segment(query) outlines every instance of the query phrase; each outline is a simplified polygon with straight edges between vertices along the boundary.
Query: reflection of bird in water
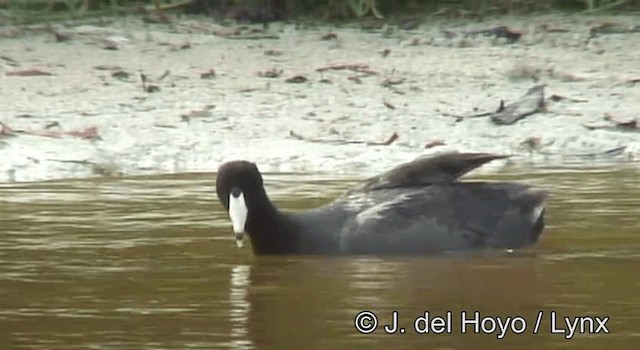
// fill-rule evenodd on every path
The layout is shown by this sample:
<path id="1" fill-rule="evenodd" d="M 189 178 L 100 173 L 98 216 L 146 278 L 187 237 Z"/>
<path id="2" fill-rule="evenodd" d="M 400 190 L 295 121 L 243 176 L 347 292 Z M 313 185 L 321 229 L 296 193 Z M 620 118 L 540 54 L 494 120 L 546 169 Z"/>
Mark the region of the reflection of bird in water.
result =
<path id="1" fill-rule="evenodd" d="M 236 265 L 231 270 L 230 290 L 229 301 L 229 316 L 232 326 L 230 334 L 231 337 L 232 349 L 255 349 L 249 337 L 248 327 L 250 307 L 251 306 L 248 300 L 248 292 L 250 281 L 250 266 L 246 265 Z"/>
<path id="2" fill-rule="evenodd" d="M 548 289 L 554 286 L 547 282 L 548 276 L 540 273 L 540 261 L 521 254 L 501 254 L 470 257 L 393 258 L 389 257 L 354 257 L 337 259 L 322 257 L 261 257 L 253 259 L 250 268 L 247 300 L 249 308 L 247 329 L 254 349 L 348 349 L 369 347 L 397 349 L 398 338 L 384 334 L 383 327 L 391 322 L 391 310 L 398 310 L 400 322 L 412 327 L 414 318 L 428 310 L 435 316 L 450 311 L 454 313 L 454 329 L 459 330 L 460 312 L 474 310 L 502 315 L 518 315 L 529 316 L 527 305 L 540 305 L 557 296 Z M 443 337 L 413 336 L 408 333 L 402 340 L 403 348 L 420 348 L 427 344 L 429 348 L 492 348 L 496 337 L 471 337 L 458 331 Z M 370 336 L 359 336 L 354 326 L 354 317 L 363 310 L 375 312 L 379 318 L 379 329 Z M 528 344 L 532 338 L 510 337 L 511 344 Z M 560 280 L 562 272 L 552 274 Z"/>

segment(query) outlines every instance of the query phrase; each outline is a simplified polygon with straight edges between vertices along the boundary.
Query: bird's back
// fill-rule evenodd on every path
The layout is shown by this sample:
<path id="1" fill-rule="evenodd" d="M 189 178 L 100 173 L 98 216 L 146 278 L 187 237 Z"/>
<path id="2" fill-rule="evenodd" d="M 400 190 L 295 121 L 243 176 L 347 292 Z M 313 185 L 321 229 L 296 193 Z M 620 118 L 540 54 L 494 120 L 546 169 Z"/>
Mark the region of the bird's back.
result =
<path id="1" fill-rule="evenodd" d="M 415 187 L 384 189 L 375 191 L 351 193 L 343 198 L 340 204 L 348 214 L 340 233 L 339 247 L 342 252 L 381 254 L 393 253 L 406 254 L 485 248 L 520 248 L 534 243 L 541 231 L 542 213 L 545 193 L 534 191 L 523 185 L 470 182 L 454 182 Z"/>
<path id="2" fill-rule="evenodd" d="M 312 253 L 375 254 L 412 254 L 484 248 L 521 248 L 536 242 L 543 228 L 543 214 L 546 192 L 533 190 L 524 185 L 507 183 L 459 182 L 459 177 L 488 162 L 507 157 L 483 153 L 457 153 L 453 152 L 415 160 L 398 166 L 355 187 L 328 205 L 293 217 L 296 232 L 300 238 L 300 251 Z"/>

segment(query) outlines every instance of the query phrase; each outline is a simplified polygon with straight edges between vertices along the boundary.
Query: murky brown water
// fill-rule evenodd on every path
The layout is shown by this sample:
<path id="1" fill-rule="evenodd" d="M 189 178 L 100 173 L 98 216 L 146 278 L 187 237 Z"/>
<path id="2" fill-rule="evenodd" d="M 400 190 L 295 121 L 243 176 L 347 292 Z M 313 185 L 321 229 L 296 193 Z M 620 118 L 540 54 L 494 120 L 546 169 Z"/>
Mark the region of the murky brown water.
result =
<path id="1" fill-rule="evenodd" d="M 199 175 L 0 185 L 0 349 L 159 349 L 222 348 L 245 349 L 339 349 L 368 348 L 493 349 L 500 342 L 512 349 L 556 348 L 561 349 L 637 349 L 640 339 L 640 184 L 638 171 L 562 171 L 540 170 L 492 177 L 496 179 L 516 179 L 553 189 L 554 195 L 548 215 L 548 229 L 537 248 L 518 253 L 447 257 L 385 258 L 253 257 L 249 249 L 237 250 L 225 215 L 214 198 L 212 175 Z M 269 192 L 282 208 L 297 209 L 323 204 L 352 183 L 316 177 L 287 175 L 266 176 Z M 522 317 L 527 324 L 523 335 L 508 331 L 503 340 L 497 340 L 499 331 L 491 335 L 475 334 L 471 322 L 461 335 L 461 312 L 479 311 L 482 316 Z M 551 311 L 559 313 L 556 328 L 567 328 L 563 316 L 610 317 L 606 324 L 610 334 L 577 334 L 570 340 L 551 332 Z M 427 311 L 438 317 L 451 310 L 451 334 L 414 334 L 413 320 Z M 378 331 L 368 335 L 359 334 L 354 327 L 355 316 L 364 309 L 379 315 Z M 382 328 L 398 310 L 400 326 L 406 328 L 405 334 L 385 335 Z M 533 333 L 539 311 L 543 311 L 538 335 Z M 524 326 L 521 318 L 513 322 L 516 329 Z M 490 319 L 483 324 L 490 329 Z"/>

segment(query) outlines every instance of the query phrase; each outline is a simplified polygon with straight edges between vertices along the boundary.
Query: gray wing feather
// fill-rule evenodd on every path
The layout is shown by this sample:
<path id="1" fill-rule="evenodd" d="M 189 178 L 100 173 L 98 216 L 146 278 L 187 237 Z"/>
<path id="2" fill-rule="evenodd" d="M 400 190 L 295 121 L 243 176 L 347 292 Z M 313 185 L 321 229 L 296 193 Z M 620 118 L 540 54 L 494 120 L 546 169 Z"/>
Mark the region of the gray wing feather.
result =
<path id="1" fill-rule="evenodd" d="M 466 153 L 450 152 L 427 158 L 419 158 L 415 160 L 396 167 L 380 175 L 368 179 L 363 186 L 361 186 L 356 190 L 375 190 L 405 187 L 425 186 L 438 183 L 450 183 L 455 181 L 460 177 L 477 168 L 493 160 L 508 158 L 508 155 L 500 155 L 485 153 Z"/>

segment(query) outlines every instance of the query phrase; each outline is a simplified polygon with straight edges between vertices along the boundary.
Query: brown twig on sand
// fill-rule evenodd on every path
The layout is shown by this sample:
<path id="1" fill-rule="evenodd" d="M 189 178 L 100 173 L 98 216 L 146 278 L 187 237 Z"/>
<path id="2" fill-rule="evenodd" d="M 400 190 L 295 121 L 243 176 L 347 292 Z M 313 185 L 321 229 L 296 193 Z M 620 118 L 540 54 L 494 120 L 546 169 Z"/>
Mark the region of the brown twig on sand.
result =
<path id="1" fill-rule="evenodd" d="M 578 103 L 584 103 L 589 101 L 585 99 L 575 99 L 555 94 L 548 97 L 550 98 L 547 98 L 551 101 L 557 102 L 562 101 L 566 101 Z"/>
<path id="2" fill-rule="evenodd" d="M 211 69 L 210 70 L 206 72 L 201 74 L 200 77 L 202 79 L 212 79 L 216 77 L 216 73 L 215 70 Z"/>
<path id="3" fill-rule="evenodd" d="M 267 78 L 277 78 L 281 76 L 283 72 L 283 70 L 275 68 L 271 68 L 264 71 L 260 71 L 256 74 L 260 77 Z"/>
<path id="4" fill-rule="evenodd" d="M 37 68 L 32 68 L 30 69 L 23 69 L 10 71 L 6 72 L 7 77 L 8 76 L 19 76 L 23 77 L 40 76 L 51 76 L 52 74 L 50 73 Z"/>
<path id="5" fill-rule="evenodd" d="M 142 84 L 142 87 L 144 92 L 151 93 L 160 91 L 160 87 L 155 85 L 149 84 L 147 84 L 148 80 L 147 76 L 143 73 L 140 73 L 141 80 Z"/>
<path id="6" fill-rule="evenodd" d="M 384 106 L 385 106 L 389 109 L 394 110 L 397 108 L 394 105 L 384 100 L 383 101 Z"/>
<path id="7" fill-rule="evenodd" d="M 89 128 L 77 130 L 67 131 L 29 131 L 24 133 L 36 136 L 39 136 L 55 138 L 60 138 L 64 136 L 71 136 L 83 139 L 89 140 L 98 138 L 98 129 L 95 127 L 89 127 Z"/>
<path id="8" fill-rule="evenodd" d="M 465 119 L 470 119 L 474 118 L 487 117 L 492 115 L 495 113 L 497 113 L 503 109 L 504 109 L 504 102 L 505 101 L 501 100 L 499 106 L 497 110 L 493 112 L 485 112 L 467 115 L 466 116 L 444 112 L 442 114 L 443 116 L 455 118 L 456 123 L 461 121 Z"/>
<path id="9" fill-rule="evenodd" d="M 603 119 L 614 123 L 619 126 L 626 127 L 632 127 L 636 128 L 640 127 L 638 119 L 631 119 L 623 120 L 612 115 L 606 112 L 603 118 Z"/>
<path id="10" fill-rule="evenodd" d="M 170 75 L 170 70 L 165 70 L 165 71 L 158 79 L 159 81 L 163 80 Z"/>
<path id="11" fill-rule="evenodd" d="M 635 84 L 640 83 L 640 78 L 631 78 L 617 84 L 615 85 L 620 86 L 635 86 Z"/>
<path id="12" fill-rule="evenodd" d="M 385 142 L 381 143 L 368 143 L 366 144 L 373 145 L 390 145 L 396 141 L 399 137 L 400 136 L 396 133 L 398 132 L 394 132 Z"/>
<path id="13" fill-rule="evenodd" d="M 4 123 L 0 122 L 0 137 L 14 135 L 14 133 L 12 129 Z"/>
<path id="14" fill-rule="evenodd" d="M 264 53 L 265 56 L 270 56 L 274 57 L 276 56 L 280 56 L 283 54 L 282 51 L 275 49 L 268 49 L 270 50 L 266 50 Z"/>
<path id="15" fill-rule="evenodd" d="M 320 40 L 326 41 L 327 40 L 337 39 L 339 37 L 334 32 L 330 32 L 321 36 Z"/>
<path id="16" fill-rule="evenodd" d="M 18 61 L 17 61 L 11 57 L 10 57 L 6 55 L 0 55 L 0 59 L 6 61 L 8 65 L 13 66 L 17 66 L 19 65 Z"/>
<path id="17" fill-rule="evenodd" d="M 541 137 L 533 136 L 527 138 L 520 143 L 520 145 L 526 148 L 531 153 L 535 152 L 539 154 L 550 156 L 559 156 L 583 158 L 606 157 L 614 157 L 623 153 L 627 146 L 622 146 L 602 151 L 587 152 L 581 153 L 570 153 L 554 152 L 543 149 L 555 143 L 555 140 L 544 143 Z"/>
<path id="18" fill-rule="evenodd" d="M 531 136 L 524 139 L 521 143 L 520 141 L 519 145 L 525 148 L 530 152 L 536 151 L 541 152 L 545 152 L 540 150 L 547 146 L 549 146 L 555 143 L 555 140 L 551 140 L 551 141 L 544 143 L 542 137 L 536 136 Z"/>
<path id="19" fill-rule="evenodd" d="M 425 144 L 424 148 L 427 149 L 432 148 L 438 146 L 446 145 L 447 144 L 443 141 L 439 140 L 435 140 L 430 142 L 429 142 Z"/>
<path id="20" fill-rule="evenodd" d="M 611 115 L 605 112 L 603 119 L 612 123 L 613 123 L 613 126 L 609 125 L 595 125 L 583 124 L 584 127 L 589 130 L 598 130 L 621 131 L 625 131 L 640 132 L 640 119 L 626 119 L 624 120 Z"/>
<path id="21" fill-rule="evenodd" d="M 337 64 L 321 67 L 316 69 L 317 72 L 322 72 L 330 70 L 350 70 L 356 72 L 363 73 L 369 75 L 377 75 L 378 73 L 370 69 L 369 65 L 363 64 Z"/>
<path id="22" fill-rule="evenodd" d="M 280 37 L 276 35 L 236 35 L 234 36 L 225 36 L 223 37 L 227 39 L 240 40 L 255 40 L 270 39 L 275 40 L 280 39 Z"/>
<path id="23" fill-rule="evenodd" d="M 90 140 L 99 138 L 98 131 L 97 127 L 90 127 L 83 129 L 74 130 L 68 131 L 50 131 L 45 129 L 41 131 L 25 130 L 16 130 L 1 122 L 0 123 L 0 135 L 11 135 L 22 134 L 55 138 L 60 138 L 64 136 L 70 136 Z"/>
<path id="24" fill-rule="evenodd" d="M 198 118 L 196 119 L 204 118 L 208 118 L 214 115 L 211 111 L 215 108 L 215 105 L 208 105 L 201 109 L 197 110 L 193 110 L 187 113 L 181 115 L 181 121 L 186 122 L 190 122 L 191 119 Z"/>
<path id="25" fill-rule="evenodd" d="M 500 102 L 499 108 L 494 112 L 487 112 L 465 116 L 449 114 L 449 113 L 443 115 L 456 118 L 456 122 L 469 118 L 490 117 L 493 123 L 499 125 L 510 125 L 528 116 L 545 110 L 544 89 L 545 85 L 538 85 L 531 88 L 523 95 L 515 101 L 506 105 L 502 99 Z"/>
<path id="26" fill-rule="evenodd" d="M 308 81 L 309 80 L 305 77 L 300 75 L 298 75 L 285 79 L 285 82 L 290 83 L 303 83 Z"/>
<path id="27" fill-rule="evenodd" d="M 386 87 L 390 87 L 392 86 L 401 84 L 405 82 L 405 79 L 403 78 L 397 78 L 387 77 L 389 78 L 385 78 L 381 83 L 380 81 L 380 86 Z"/>
<path id="28" fill-rule="evenodd" d="M 494 28 L 482 30 L 472 31 L 465 34 L 465 36 L 475 36 L 479 35 L 490 36 L 494 36 L 497 38 L 503 38 L 507 39 L 509 43 L 514 43 L 520 39 L 522 35 L 522 33 L 509 28 L 506 26 L 499 26 Z"/>
<path id="29" fill-rule="evenodd" d="M 566 153 L 554 152 L 539 150 L 535 150 L 540 154 L 544 155 L 555 156 L 559 155 L 567 157 L 587 158 L 602 157 L 614 157 L 619 155 L 623 153 L 627 146 L 621 146 L 610 149 L 602 151 L 593 152 L 575 153 Z"/>
<path id="30" fill-rule="evenodd" d="M 302 141 L 310 142 L 315 143 L 321 143 L 342 145 L 347 144 L 363 144 L 371 146 L 386 146 L 390 145 L 396 141 L 400 136 L 395 132 L 386 140 L 382 142 L 377 142 L 357 140 L 334 140 L 320 139 L 308 138 L 299 134 L 292 130 L 289 133 L 290 137 Z"/>
<path id="31" fill-rule="evenodd" d="M 212 32 L 213 35 L 222 37 L 227 38 L 238 35 L 242 32 L 239 28 L 231 28 L 221 27 L 219 28 L 215 28 Z"/>
<path id="32" fill-rule="evenodd" d="M 640 78 L 636 78 L 632 79 L 628 79 L 625 83 L 632 84 L 640 83 Z"/>

